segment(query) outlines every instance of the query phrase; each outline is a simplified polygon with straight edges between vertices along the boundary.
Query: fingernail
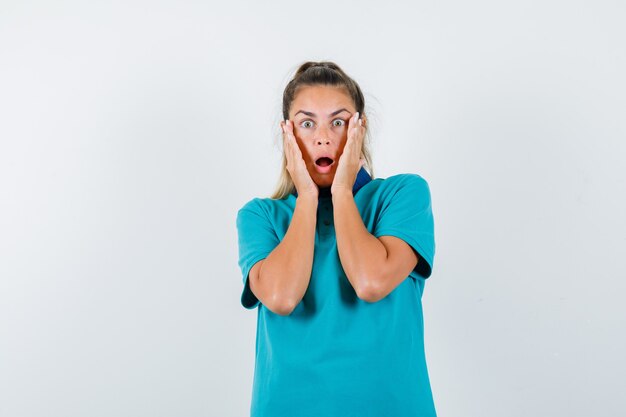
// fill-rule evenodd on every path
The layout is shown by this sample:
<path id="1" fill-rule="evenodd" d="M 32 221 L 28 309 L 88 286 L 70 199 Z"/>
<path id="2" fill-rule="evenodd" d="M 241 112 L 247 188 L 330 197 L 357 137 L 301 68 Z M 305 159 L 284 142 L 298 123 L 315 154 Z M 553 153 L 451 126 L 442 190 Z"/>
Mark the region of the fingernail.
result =
<path id="1" fill-rule="evenodd" d="M 359 112 L 356 112 L 355 115 L 355 120 L 358 120 L 359 116 Z"/>

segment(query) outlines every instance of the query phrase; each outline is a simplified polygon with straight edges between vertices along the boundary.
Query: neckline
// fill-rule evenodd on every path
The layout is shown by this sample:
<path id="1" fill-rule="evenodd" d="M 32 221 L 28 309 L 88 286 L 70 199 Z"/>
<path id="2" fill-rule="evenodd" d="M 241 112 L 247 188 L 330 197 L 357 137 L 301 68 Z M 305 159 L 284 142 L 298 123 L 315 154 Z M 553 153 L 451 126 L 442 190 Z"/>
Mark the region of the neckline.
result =
<path id="1" fill-rule="evenodd" d="M 357 176 L 352 191 L 354 195 L 366 184 L 372 181 L 372 177 L 362 166 L 357 174 Z M 319 187 L 318 199 L 328 198 L 332 198 L 331 187 Z M 296 197 L 297 197 L 297 192 L 294 186 L 294 190 L 290 193 Z"/>

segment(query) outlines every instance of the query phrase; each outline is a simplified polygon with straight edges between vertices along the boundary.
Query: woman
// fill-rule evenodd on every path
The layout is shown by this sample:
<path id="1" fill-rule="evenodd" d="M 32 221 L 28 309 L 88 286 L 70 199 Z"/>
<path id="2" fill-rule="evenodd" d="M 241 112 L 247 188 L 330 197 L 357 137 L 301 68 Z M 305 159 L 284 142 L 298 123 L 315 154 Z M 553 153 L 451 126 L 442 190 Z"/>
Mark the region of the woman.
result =
<path id="1" fill-rule="evenodd" d="M 283 171 L 277 190 L 271 198 L 253 198 L 238 211 L 239 265 L 242 271 L 244 287 L 240 303 L 247 308 L 257 308 L 256 361 L 250 415 L 259 417 L 436 416 L 425 359 L 421 297 L 426 279 L 431 274 L 435 245 L 429 186 L 418 174 L 398 174 L 384 179 L 374 178 L 365 170 L 364 165 L 371 169 L 370 153 L 364 140 L 367 128 L 363 95 L 357 83 L 333 62 L 306 62 L 299 68 L 283 93 Z"/>

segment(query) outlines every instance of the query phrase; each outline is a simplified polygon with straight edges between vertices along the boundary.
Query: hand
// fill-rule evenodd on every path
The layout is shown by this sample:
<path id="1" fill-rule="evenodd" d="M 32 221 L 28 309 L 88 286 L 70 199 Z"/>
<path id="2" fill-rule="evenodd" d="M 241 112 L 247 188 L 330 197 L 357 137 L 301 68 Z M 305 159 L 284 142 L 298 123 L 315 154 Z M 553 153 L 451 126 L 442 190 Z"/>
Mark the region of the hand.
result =
<path id="1" fill-rule="evenodd" d="M 365 159 L 361 157 L 362 148 L 365 132 L 365 128 L 363 125 L 363 119 L 359 119 L 359 113 L 357 112 L 349 119 L 348 128 L 347 141 L 339 160 L 331 188 L 331 194 L 344 190 L 349 191 L 352 195 L 352 190 L 359 171 L 365 163 Z"/>
<path id="2" fill-rule="evenodd" d="M 287 120 L 280 123 L 283 134 L 283 147 L 287 162 L 286 167 L 293 181 L 299 196 L 310 195 L 317 200 L 319 195 L 319 188 L 310 176 L 293 132 L 293 123 Z"/>

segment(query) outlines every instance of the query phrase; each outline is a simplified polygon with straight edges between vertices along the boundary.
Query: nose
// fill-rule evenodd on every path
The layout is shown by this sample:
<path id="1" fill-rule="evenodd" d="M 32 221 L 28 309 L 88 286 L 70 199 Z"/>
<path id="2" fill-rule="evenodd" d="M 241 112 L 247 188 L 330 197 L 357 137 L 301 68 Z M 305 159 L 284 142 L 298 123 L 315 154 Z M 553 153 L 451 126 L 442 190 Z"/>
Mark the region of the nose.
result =
<path id="1" fill-rule="evenodd" d="M 315 143 L 317 145 L 327 145 L 331 144 L 330 138 L 331 136 L 328 129 L 324 127 L 321 127 L 316 130 Z"/>

